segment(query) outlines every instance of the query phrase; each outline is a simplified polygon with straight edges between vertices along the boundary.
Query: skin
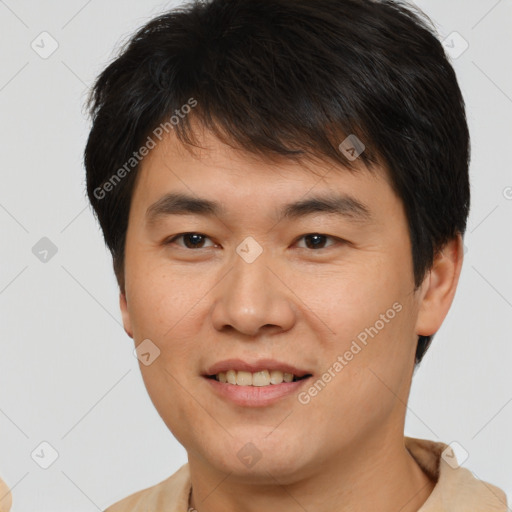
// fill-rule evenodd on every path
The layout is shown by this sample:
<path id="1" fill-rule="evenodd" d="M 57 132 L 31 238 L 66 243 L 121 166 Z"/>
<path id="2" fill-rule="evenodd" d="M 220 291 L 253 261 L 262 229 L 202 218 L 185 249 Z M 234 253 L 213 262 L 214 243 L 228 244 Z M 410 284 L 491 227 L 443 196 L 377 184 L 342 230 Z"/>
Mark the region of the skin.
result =
<path id="1" fill-rule="evenodd" d="M 435 334 L 445 317 L 454 297 L 463 258 L 460 236 L 445 245 L 418 290 L 414 290 L 411 247 L 403 205 L 392 189 L 384 168 L 371 173 L 363 167 L 356 173 L 326 163 L 263 159 L 226 145 L 204 130 L 201 134 L 201 150 L 190 151 L 170 134 L 143 160 L 132 198 L 126 242 L 125 289 L 119 294 L 124 326 L 137 345 L 148 338 L 162 351 L 150 366 L 139 365 L 150 397 L 167 426 L 187 451 L 192 483 L 192 505 L 200 512 L 281 510 L 288 511 L 417 511 L 435 487 L 404 447 L 404 423 L 413 370 L 417 336 Z M 217 396 L 202 375 L 213 363 L 232 357 L 250 361 L 260 358 L 275 358 L 311 372 L 317 379 L 343 355 L 360 332 L 371 326 L 397 302 L 403 309 L 305 406 L 293 394 L 265 407 L 242 407 Z M 372 217 L 366 220 L 321 213 L 298 219 L 276 221 L 281 206 L 318 193 L 342 191 L 367 206 Z M 166 193 L 181 192 L 220 202 L 226 210 L 221 216 L 167 215 L 148 223 L 146 211 Z M 263 247 L 263 253 L 250 265 L 236 253 L 237 246 L 250 235 Z M 251 442 L 262 456 L 251 468 L 242 464 L 236 453 Z M 206 236 L 196 249 L 186 238 L 168 241 L 181 233 L 198 233 Z M 328 234 L 317 249 L 307 244 L 306 234 Z"/>
<path id="2" fill-rule="evenodd" d="M 0 478 L 0 512 L 9 512 L 11 508 L 12 504 L 12 495 L 10 490 L 6 483 Z"/>

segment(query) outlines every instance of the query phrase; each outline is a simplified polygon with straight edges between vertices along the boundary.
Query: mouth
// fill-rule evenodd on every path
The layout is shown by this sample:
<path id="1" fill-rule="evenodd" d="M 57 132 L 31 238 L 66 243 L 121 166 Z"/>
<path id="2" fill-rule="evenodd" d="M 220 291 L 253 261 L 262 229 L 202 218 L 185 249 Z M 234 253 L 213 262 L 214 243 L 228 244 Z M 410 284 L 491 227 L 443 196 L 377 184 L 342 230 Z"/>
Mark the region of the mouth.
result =
<path id="1" fill-rule="evenodd" d="M 202 375 L 209 384 L 214 394 L 224 400 L 243 407 L 264 407 L 293 396 L 300 390 L 313 375 L 310 371 L 299 369 L 289 364 L 271 359 L 262 359 L 256 362 L 249 363 L 239 359 L 231 359 L 219 362 L 210 367 Z"/>
<path id="2" fill-rule="evenodd" d="M 285 372 L 278 370 L 270 370 L 266 369 L 255 372 L 231 369 L 229 370 L 205 376 L 221 383 L 242 386 L 263 387 L 277 385 L 284 383 L 294 382 L 306 379 L 313 375 L 308 373 L 302 375 L 297 375 L 289 372 Z"/>

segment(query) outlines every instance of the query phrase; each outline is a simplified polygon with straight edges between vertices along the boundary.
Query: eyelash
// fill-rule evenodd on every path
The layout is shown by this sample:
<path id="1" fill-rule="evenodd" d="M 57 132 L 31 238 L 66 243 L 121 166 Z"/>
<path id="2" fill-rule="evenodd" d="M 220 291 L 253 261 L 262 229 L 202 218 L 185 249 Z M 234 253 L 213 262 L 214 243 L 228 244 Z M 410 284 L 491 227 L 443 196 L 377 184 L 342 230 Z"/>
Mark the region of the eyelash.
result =
<path id="1" fill-rule="evenodd" d="M 197 235 L 209 239 L 209 237 L 201 233 L 193 232 L 188 232 L 179 234 L 164 242 L 165 245 L 169 245 L 173 244 L 177 239 L 183 238 L 190 235 Z M 317 236 L 343 243 L 345 241 L 339 238 L 329 235 L 318 233 L 308 233 L 296 239 L 294 243 L 307 237 Z M 322 249 L 327 249 L 336 244 L 332 244 L 326 247 L 322 247 L 319 249 L 310 249 L 311 250 L 316 252 Z M 196 250 L 203 249 L 203 246 L 196 249 L 179 246 L 181 248 L 187 250 Z M 303 249 L 309 249 L 309 247 L 300 247 Z"/>

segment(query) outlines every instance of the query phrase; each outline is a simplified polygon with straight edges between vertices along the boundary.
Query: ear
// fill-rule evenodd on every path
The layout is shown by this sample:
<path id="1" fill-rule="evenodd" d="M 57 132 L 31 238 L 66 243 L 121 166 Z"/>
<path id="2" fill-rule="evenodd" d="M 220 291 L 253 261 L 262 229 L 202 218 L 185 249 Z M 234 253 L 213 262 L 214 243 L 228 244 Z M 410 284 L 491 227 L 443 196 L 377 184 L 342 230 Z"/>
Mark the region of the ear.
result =
<path id="1" fill-rule="evenodd" d="M 416 334 L 426 336 L 433 335 L 438 331 L 448 312 L 456 292 L 463 261 L 463 244 L 462 237 L 459 233 L 456 238 L 449 241 L 436 256 L 432 267 L 426 276 L 421 286 L 420 295 L 419 310 L 416 325 Z"/>
<path id="2" fill-rule="evenodd" d="M 129 337 L 133 338 L 133 333 L 131 323 L 130 315 L 128 309 L 127 301 L 125 292 L 120 291 L 120 307 L 122 315 L 123 326 L 125 331 Z"/>

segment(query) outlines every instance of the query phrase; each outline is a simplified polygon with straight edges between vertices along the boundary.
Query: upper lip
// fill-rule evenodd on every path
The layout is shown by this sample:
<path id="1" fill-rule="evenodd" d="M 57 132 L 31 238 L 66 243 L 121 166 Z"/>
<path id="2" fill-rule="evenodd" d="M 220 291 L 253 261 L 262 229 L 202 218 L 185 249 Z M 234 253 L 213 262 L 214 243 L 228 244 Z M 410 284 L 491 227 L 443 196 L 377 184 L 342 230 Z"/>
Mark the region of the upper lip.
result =
<path id="1" fill-rule="evenodd" d="M 306 370 L 299 369 L 287 363 L 272 359 L 260 359 L 251 363 L 238 359 L 227 359 L 214 364 L 207 369 L 205 375 L 208 376 L 216 375 L 221 372 L 225 372 L 229 370 L 246 371 L 253 373 L 265 370 L 277 370 L 286 373 L 290 373 L 299 378 L 312 373 Z"/>

